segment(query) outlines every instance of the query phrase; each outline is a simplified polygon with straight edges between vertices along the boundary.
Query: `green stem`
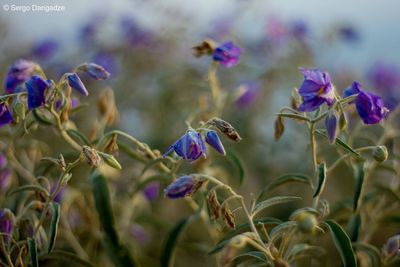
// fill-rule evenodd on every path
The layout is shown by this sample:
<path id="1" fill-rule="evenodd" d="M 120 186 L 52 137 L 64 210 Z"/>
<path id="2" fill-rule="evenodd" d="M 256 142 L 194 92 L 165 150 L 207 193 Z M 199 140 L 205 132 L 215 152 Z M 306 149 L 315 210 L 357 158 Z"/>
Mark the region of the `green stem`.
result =
<path id="1" fill-rule="evenodd" d="M 47 109 L 51 112 L 54 117 L 56 121 L 57 128 L 63 139 L 75 149 L 75 150 L 80 151 L 82 150 L 82 147 L 70 137 L 62 125 L 59 114 L 52 108 Z"/>

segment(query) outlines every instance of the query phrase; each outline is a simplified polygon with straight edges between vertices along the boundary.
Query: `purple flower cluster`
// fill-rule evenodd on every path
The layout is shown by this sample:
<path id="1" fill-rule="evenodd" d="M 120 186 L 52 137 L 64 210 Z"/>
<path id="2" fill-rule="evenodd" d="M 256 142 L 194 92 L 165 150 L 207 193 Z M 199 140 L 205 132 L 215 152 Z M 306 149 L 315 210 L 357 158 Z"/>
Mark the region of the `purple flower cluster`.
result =
<path id="1" fill-rule="evenodd" d="M 169 147 L 167 151 L 163 156 L 164 157 L 171 152 L 175 151 L 177 155 L 189 162 L 192 162 L 202 157 L 206 158 L 206 154 L 207 150 L 204 142 L 202 134 L 190 128 L 186 133 L 171 146 Z M 212 130 L 207 130 L 205 134 L 205 141 L 218 152 L 223 155 L 225 155 L 225 151 L 223 146 L 216 132 Z"/>

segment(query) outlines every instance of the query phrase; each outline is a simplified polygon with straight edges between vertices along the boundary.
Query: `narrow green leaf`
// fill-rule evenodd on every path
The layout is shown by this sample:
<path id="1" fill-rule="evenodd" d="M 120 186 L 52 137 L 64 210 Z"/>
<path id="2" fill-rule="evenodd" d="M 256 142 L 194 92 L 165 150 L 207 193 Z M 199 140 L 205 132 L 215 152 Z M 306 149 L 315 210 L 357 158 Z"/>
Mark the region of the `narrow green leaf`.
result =
<path id="1" fill-rule="evenodd" d="M 161 258 L 161 267 L 168 267 L 173 266 L 174 260 L 174 249 L 178 241 L 180 235 L 186 226 L 189 222 L 191 217 L 187 217 L 189 218 L 184 218 L 179 221 L 171 230 L 168 235 L 167 239 L 164 246 Z"/>
<path id="2" fill-rule="evenodd" d="M 114 219 L 113 214 L 107 182 L 105 177 L 96 171 L 92 173 L 91 178 L 96 209 L 98 214 L 100 218 L 101 225 L 103 229 L 105 235 L 103 241 L 106 251 L 108 255 L 115 265 L 119 267 L 132 266 L 136 265 L 132 256 L 127 248 L 121 243 L 116 230 L 114 226 Z"/>
<path id="3" fill-rule="evenodd" d="M 290 118 L 295 119 L 301 120 L 305 121 L 310 122 L 310 119 L 304 116 L 296 114 L 290 113 L 277 113 L 276 115 L 278 116 Z"/>
<path id="4" fill-rule="evenodd" d="M 46 189 L 38 185 L 25 185 L 23 186 L 19 186 L 21 187 L 14 188 L 9 191 L 7 195 L 9 196 L 16 193 L 26 191 L 36 191 L 44 193 L 47 197 L 49 194 Z"/>
<path id="5" fill-rule="evenodd" d="M 262 262 L 267 263 L 267 260 L 264 253 L 259 251 L 253 251 L 241 254 L 240 254 L 233 259 L 234 264 L 235 262 L 235 266 L 236 266 L 242 262 L 242 261 L 250 259 L 254 259 Z"/>
<path id="6" fill-rule="evenodd" d="M 326 181 L 326 166 L 325 162 L 324 162 L 320 164 L 317 169 L 318 171 L 318 184 L 315 192 L 313 196 L 313 198 L 314 198 L 320 195 L 324 188 Z"/>
<path id="7" fill-rule="evenodd" d="M 39 109 L 33 109 L 32 112 L 33 116 L 36 121 L 45 125 L 53 125 L 52 121 L 48 118 L 41 114 L 40 113 L 38 110 Z"/>
<path id="8" fill-rule="evenodd" d="M 353 205 L 353 211 L 356 211 L 359 204 L 360 198 L 361 193 L 364 180 L 364 167 L 363 163 L 359 163 L 354 166 L 355 182 L 354 194 Z"/>
<path id="9" fill-rule="evenodd" d="M 39 266 L 38 262 L 37 247 L 36 240 L 33 238 L 28 238 L 27 240 L 29 252 L 30 258 L 30 260 L 32 267 L 37 267 Z"/>
<path id="10" fill-rule="evenodd" d="M 252 210 L 252 215 L 254 216 L 261 211 L 266 208 L 270 207 L 274 205 L 285 203 L 292 201 L 301 199 L 300 197 L 294 196 L 276 196 L 263 201 L 256 204 L 253 211 Z"/>
<path id="11" fill-rule="evenodd" d="M 82 144 L 85 145 L 90 146 L 91 144 L 90 142 L 83 133 L 74 129 L 68 129 L 67 132 L 68 135 L 75 139 L 79 139 Z"/>
<path id="12" fill-rule="evenodd" d="M 337 137 L 335 143 L 337 145 L 341 147 L 350 152 L 356 156 L 360 157 L 362 156 L 349 145 L 343 140 L 339 137 Z M 326 130 L 320 129 L 319 129 L 315 132 L 322 136 L 327 137 L 327 135 Z"/>
<path id="13" fill-rule="evenodd" d="M 357 251 L 365 253 L 368 257 L 371 264 L 370 266 L 373 267 L 379 267 L 382 265 L 381 262 L 381 253 L 378 248 L 367 243 L 358 242 L 354 242 L 353 245 L 354 249 Z"/>
<path id="14" fill-rule="evenodd" d="M 324 222 L 328 227 L 329 229 L 334 243 L 341 256 L 344 267 L 356 267 L 357 265 L 356 259 L 351 243 L 350 239 L 345 232 L 341 226 L 334 221 L 332 220 L 328 220 Z"/>
<path id="15" fill-rule="evenodd" d="M 297 226 L 297 222 L 293 221 L 287 221 L 280 224 L 273 228 L 270 232 L 270 236 L 272 239 L 276 239 L 281 233 L 287 231 L 287 230 Z"/>
<path id="16" fill-rule="evenodd" d="M 60 214 L 60 207 L 59 203 L 53 202 L 51 205 L 51 212 L 52 218 L 51 216 L 50 233 L 50 237 L 49 242 L 48 253 L 49 253 L 54 249 L 57 233 L 59 220 Z"/>
<path id="17" fill-rule="evenodd" d="M 84 260 L 80 258 L 74 254 L 66 251 L 58 250 L 54 250 L 49 254 L 45 255 L 39 259 L 41 264 L 44 264 L 49 261 L 53 263 L 53 264 L 57 262 L 62 263 L 68 263 L 69 266 L 79 266 L 90 267 L 94 267 L 94 265 L 89 262 Z"/>
<path id="18" fill-rule="evenodd" d="M 299 256 L 304 255 L 311 256 L 315 258 L 325 257 L 326 252 L 322 247 L 310 245 L 305 243 L 301 243 L 299 244 L 295 244 L 289 253 L 289 257 L 293 259 Z"/>
<path id="19" fill-rule="evenodd" d="M 231 151 L 227 151 L 226 155 L 229 160 L 238 168 L 239 174 L 239 183 L 242 184 L 244 179 L 245 173 L 243 165 L 240 159 L 235 153 Z"/>
<path id="20" fill-rule="evenodd" d="M 347 227 L 347 231 L 350 239 L 352 242 L 356 242 L 358 239 L 359 234 L 361 226 L 361 217 L 359 213 L 356 213 L 352 215 L 350 219 Z"/>
<path id="21" fill-rule="evenodd" d="M 226 234 L 214 247 L 208 254 L 210 255 L 220 251 L 222 249 L 223 249 L 225 245 L 229 243 L 230 239 L 250 229 L 250 227 L 249 223 L 242 223 L 244 224 L 237 225 L 234 230 L 231 231 Z M 253 221 L 255 226 L 268 225 L 277 225 L 281 223 L 282 222 L 278 219 L 270 217 L 264 217 L 266 218 L 257 219 Z"/>
<path id="22" fill-rule="evenodd" d="M 265 193 L 271 191 L 277 187 L 285 184 L 295 182 L 307 184 L 311 186 L 312 189 L 313 187 L 312 182 L 310 177 L 307 176 L 302 174 L 297 174 L 293 173 L 295 174 L 288 174 L 281 176 L 277 178 L 268 185 L 260 194 L 257 199 L 259 200 L 263 197 Z"/>

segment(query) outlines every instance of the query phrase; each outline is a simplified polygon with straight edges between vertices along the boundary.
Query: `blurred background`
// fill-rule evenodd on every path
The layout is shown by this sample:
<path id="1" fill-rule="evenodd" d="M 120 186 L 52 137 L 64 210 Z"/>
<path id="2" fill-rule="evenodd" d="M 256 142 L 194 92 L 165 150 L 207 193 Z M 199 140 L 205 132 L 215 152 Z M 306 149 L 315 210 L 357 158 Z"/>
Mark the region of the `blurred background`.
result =
<path id="1" fill-rule="evenodd" d="M 105 67 L 112 75 L 110 80 L 99 82 L 83 79 L 90 93 L 90 98 L 81 99 L 81 103 L 89 105 L 76 118 L 79 129 L 89 136 L 97 112 L 95 104 L 100 93 L 106 87 L 112 87 L 121 118 L 113 128 L 120 128 L 163 153 L 186 129 L 185 120 L 201 107 L 210 105 L 210 91 L 206 75 L 212 59 L 205 57 L 197 58 L 192 55 L 192 47 L 209 37 L 219 43 L 232 40 L 243 49 L 240 62 L 235 68 L 218 70 L 221 86 L 228 96 L 222 116 L 238 130 L 243 139 L 238 145 L 223 139 L 226 149 L 235 152 L 244 163 L 246 174 L 244 185 L 240 186 L 235 178 L 237 172 L 223 157 L 212 155 L 214 168 L 227 167 L 230 182 L 249 199 L 252 194 L 256 194 L 275 177 L 288 172 L 310 173 L 311 169 L 306 128 L 293 122 L 287 123 L 284 135 L 279 142 L 274 141 L 274 120 L 281 107 L 290 105 L 290 95 L 293 88 L 300 86 L 303 79 L 298 67 L 315 67 L 328 71 L 339 93 L 357 79 L 364 87 L 381 95 L 388 107 L 393 109 L 400 100 L 400 54 L 398 49 L 400 42 L 400 2 L 388 0 L 376 1 L 346 0 L 324 1 L 284 1 L 280 0 L 262 1 L 183 1 L 175 0 L 153 1 L 116 0 L 112 1 L 38 0 L 0 0 L 0 77 L 4 77 L 10 64 L 19 58 L 31 59 L 39 63 L 51 79 L 58 80 L 63 74 L 83 62 L 94 62 Z M 145 247 L 139 255 L 151 266 L 156 266 L 160 251 L 160 240 L 174 223 L 185 214 L 179 207 L 186 204 L 164 199 L 161 192 L 166 184 L 161 184 L 152 200 L 128 219 L 129 239 L 124 241 Z M 184 259 L 177 262 L 177 266 L 184 266 L 185 260 L 194 256 L 201 259 L 196 267 L 209 264 L 205 249 L 189 245 L 202 238 L 201 232 L 193 231 L 184 240 L 191 253 L 181 253 Z M 121 155 L 120 159 L 126 171 L 112 180 L 116 191 L 123 191 L 123 186 L 142 171 L 140 165 Z M 351 198 L 353 180 L 347 188 L 339 185 L 349 177 L 344 169 L 338 180 L 331 179 L 325 197 L 332 201 L 344 195 Z M 66 9 L 60 12 L 12 11 L 11 6 L 29 6 L 34 5 L 62 5 Z M 305 204 L 310 202 L 312 192 L 305 185 L 282 190 L 278 193 L 303 195 Z M 274 210 L 274 216 L 286 218 L 293 209 Z M 71 181 L 71 188 L 84 187 L 85 181 Z M 334 152 L 332 147 L 321 145 L 321 151 Z M 197 166 L 185 166 L 183 170 L 189 172 Z M 76 208 L 69 216 L 79 216 Z M 191 213 L 191 209 L 185 208 L 186 215 Z"/>

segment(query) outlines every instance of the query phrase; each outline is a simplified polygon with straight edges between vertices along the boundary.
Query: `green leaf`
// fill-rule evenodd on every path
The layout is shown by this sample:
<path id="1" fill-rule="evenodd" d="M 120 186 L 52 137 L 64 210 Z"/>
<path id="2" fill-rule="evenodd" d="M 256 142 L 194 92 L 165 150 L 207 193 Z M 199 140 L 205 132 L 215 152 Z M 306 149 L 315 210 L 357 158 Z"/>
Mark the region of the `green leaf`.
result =
<path id="1" fill-rule="evenodd" d="M 58 250 L 54 250 L 49 254 L 45 255 L 42 257 L 40 257 L 40 263 L 45 265 L 48 260 L 54 264 L 55 262 L 66 263 L 70 266 L 79 266 L 90 267 L 94 267 L 94 265 L 89 262 L 84 260 L 80 258 L 74 254 L 66 251 Z"/>
<path id="2" fill-rule="evenodd" d="M 233 152 L 231 151 L 227 151 L 226 155 L 229 160 L 236 166 L 239 172 L 239 183 L 242 184 L 244 179 L 245 173 L 243 165 L 241 161 L 237 155 Z"/>
<path id="3" fill-rule="evenodd" d="M 37 247 L 36 240 L 33 238 L 28 238 L 27 240 L 29 253 L 30 257 L 30 260 L 32 267 L 37 267 L 39 266 L 38 262 Z"/>
<path id="4" fill-rule="evenodd" d="M 313 196 L 313 198 L 317 197 L 320 195 L 324 188 L 326 181 L 326 166 L 325 162 L 324 162 L 320 164 L 317 169 L 318 171 L 318 184 L 315 192 Z"/>
<path id="5" fill-rule="evenodd" d="M 341 147 L 350 152 L 356 156 L 360 157 L 362 156 L 349 145 L 339 137 L 337 137 L 335 143 L 336 145 Z M 326 130 L 325 130 L 320 129 L 316 130 L 316 133 L 320 134 L 321 136 L 328 137 L 326 131 Z"/>
<path id="6" fill-rule="evenodd" d="M 37 110 L 39 109 L 33 109 L 32 112 L 34 119 L 38 122 L 45 125 L 53 125 L 52 121 L 44 115 L 40 114 L 41 113 Z"/>
<path id="7" fill-rule="evenodd" d="M 26 191 L 36 191 L 44 193 L 47 197 L 49 194 L 46 189 L 38 185 L 25 185 L 23 186 L 19 186 L 21 187 L 14 188 L 9 191 L 7 195 L 9 196 L 16 193 Z"/>
<path id="8" fill-rule="evenodd" d="M 252 212 L 252 216 L 254 216 L 261 211 L 266 208 L 270 207 L 274 205 L 285 203 L 292 201 L 301 199 L 300 197 L 294 196 L 276 196 L 263 201 L 256 204 L 253 211 Z"/>
<path id="9" fill-rule="evenodd" d="M 345 232 L 341 226 L 334 221 L 332 220 L 328 220 L 324 222 L 328 227 L 330 231 L 332 238 L 333 241 L 336 247 L 340 254 L 344 267 L 356 267 L 357 265 L 356 259 L 351 243 L 350 239 Z"/>
<path id="10" fill-rule="evenodd" d="M 237 225 L 234 230 L 231 231 L 226 234 L 214 247 L 208 254 L 213 254 L 220 251 L 226 245 L 229 243 L 230 239 L 250 229 L 250 227 L 249 223 L 242 223 L 244 224 Z M 264 217 L 266 218 L 257 219 L 253 221 L 253 222 L 256 227 L 260 225 L 277 225 L 282 222 L 278 219 L 270 217 Z"/>
<path id="11" fill-rule="evenodd" d="M 75 139 L 79 139 L 83 145 L 85 145 L 90 146 L 91 144 L 90 142 L 83 133 L 74 129 L 68 129 L 67 132 L 68 135 Z"/>
<path id="12" fill-rule="evenodd" d="M 168 267 L 173 266 L 174 260 L 174 249 L 178 241 L 178 239 L 180 235 L 184 229 L 189 223 L 191 217 L 187 217 L 189 218 L 184 218 L 179 221 L 171 230 L 168 235 L 167 239 L 164 246 L 161 258 L 161 267 Z"/>
<path id="13" fill-rule="evenodd" d="M 361 226 L 361 217 L 359 213 L 356 213 L 351 216 L 351 217 L 348 224 L 347 230 L 349 237 L 352 242 L 356 242 L 358 239 L 359 234 Z"/>
<path id="14" fill-rule="evenodd" d="M 355 242 L 353 245 L 354 249 L 357 251 L 365 253 L 368 257 L 372 267 L 380 267 L 381 265 L 381 255 L 380 251 L 376 247 L 371 245 L 367 243 Z"/>
<path id="15" fill-rule="evenodd" d="M 290 229 L 297 226 L 297 222 L 293 221 L 286 221 L 273 228 L 270 232 L 270 236 L 272 239 L 276 239 L 281 233 Z"/>
<path id="16" fill-rule="evenodd" d="M 276 115 L 278 116 L 290 118 L 295 119 L 301 120 L 305 121 L 310 122 L 310 119 L 304 116 L 296 114 L 290 113 L 277 113 Z"/>
<path id="17" fill-rule="evenodd" d="M 169 157 L 164 157 L 166 158 L 160 157 L 162 158 L 158 158 L 151 160 L 147 163 L 146 164 L 143 169 L 140 176 L 142 176 L 147 170 L 153 166 L 158 163 L 162 163 L 169 162 L 173 161 L 173 159 Z"/>
<path id="18" fill-rule="evenodd" d="M 103 229 L 105 235 L 103 241 L 106 251 L 108 255 L 115 265 L 119 267 L 132 266 L 136 265 L 132 256 L 127 248 L 121 243 L 116 230 L 114 226 L 114 220 L 108 187 L 107 182 L 105 177 L 96 171 L 92 173 L 91 178 L 96 209 L 98 214 L 100 218 L 100 222 Z"/>
<path id="19" fill-rule="evenodd" d="M 51 215 L 52 213 L 50 228 L 50 237 L 49 242 L 48 253 L 49 253 L 54 249 L 57 233 L 59 220 L 60 214 L 60 207 L 59 203 L 53 202 L 51 205 Z"/>
<path id="20" fill-rule="evenodd" d="M 235 266 L 236 266 L 242 262 L 242 261 L 250 259 L 255 259 L 262 262 L 267 263 L 267 260 L 263 252 L 257 251 L 252 251 L 250 252 L 244 253 L 237 256 L 233 259 L 234 264 L 235 262 Z"/>
<path id="21" fill-rule="evenodd" d="M 359 205 L 360 197 L 364 180 L 364 167 L 363 163 L 359 163 L 354 166 L 355 180 L 354 196 L 353 207 L 353 211 L 356 211 Z"/>

